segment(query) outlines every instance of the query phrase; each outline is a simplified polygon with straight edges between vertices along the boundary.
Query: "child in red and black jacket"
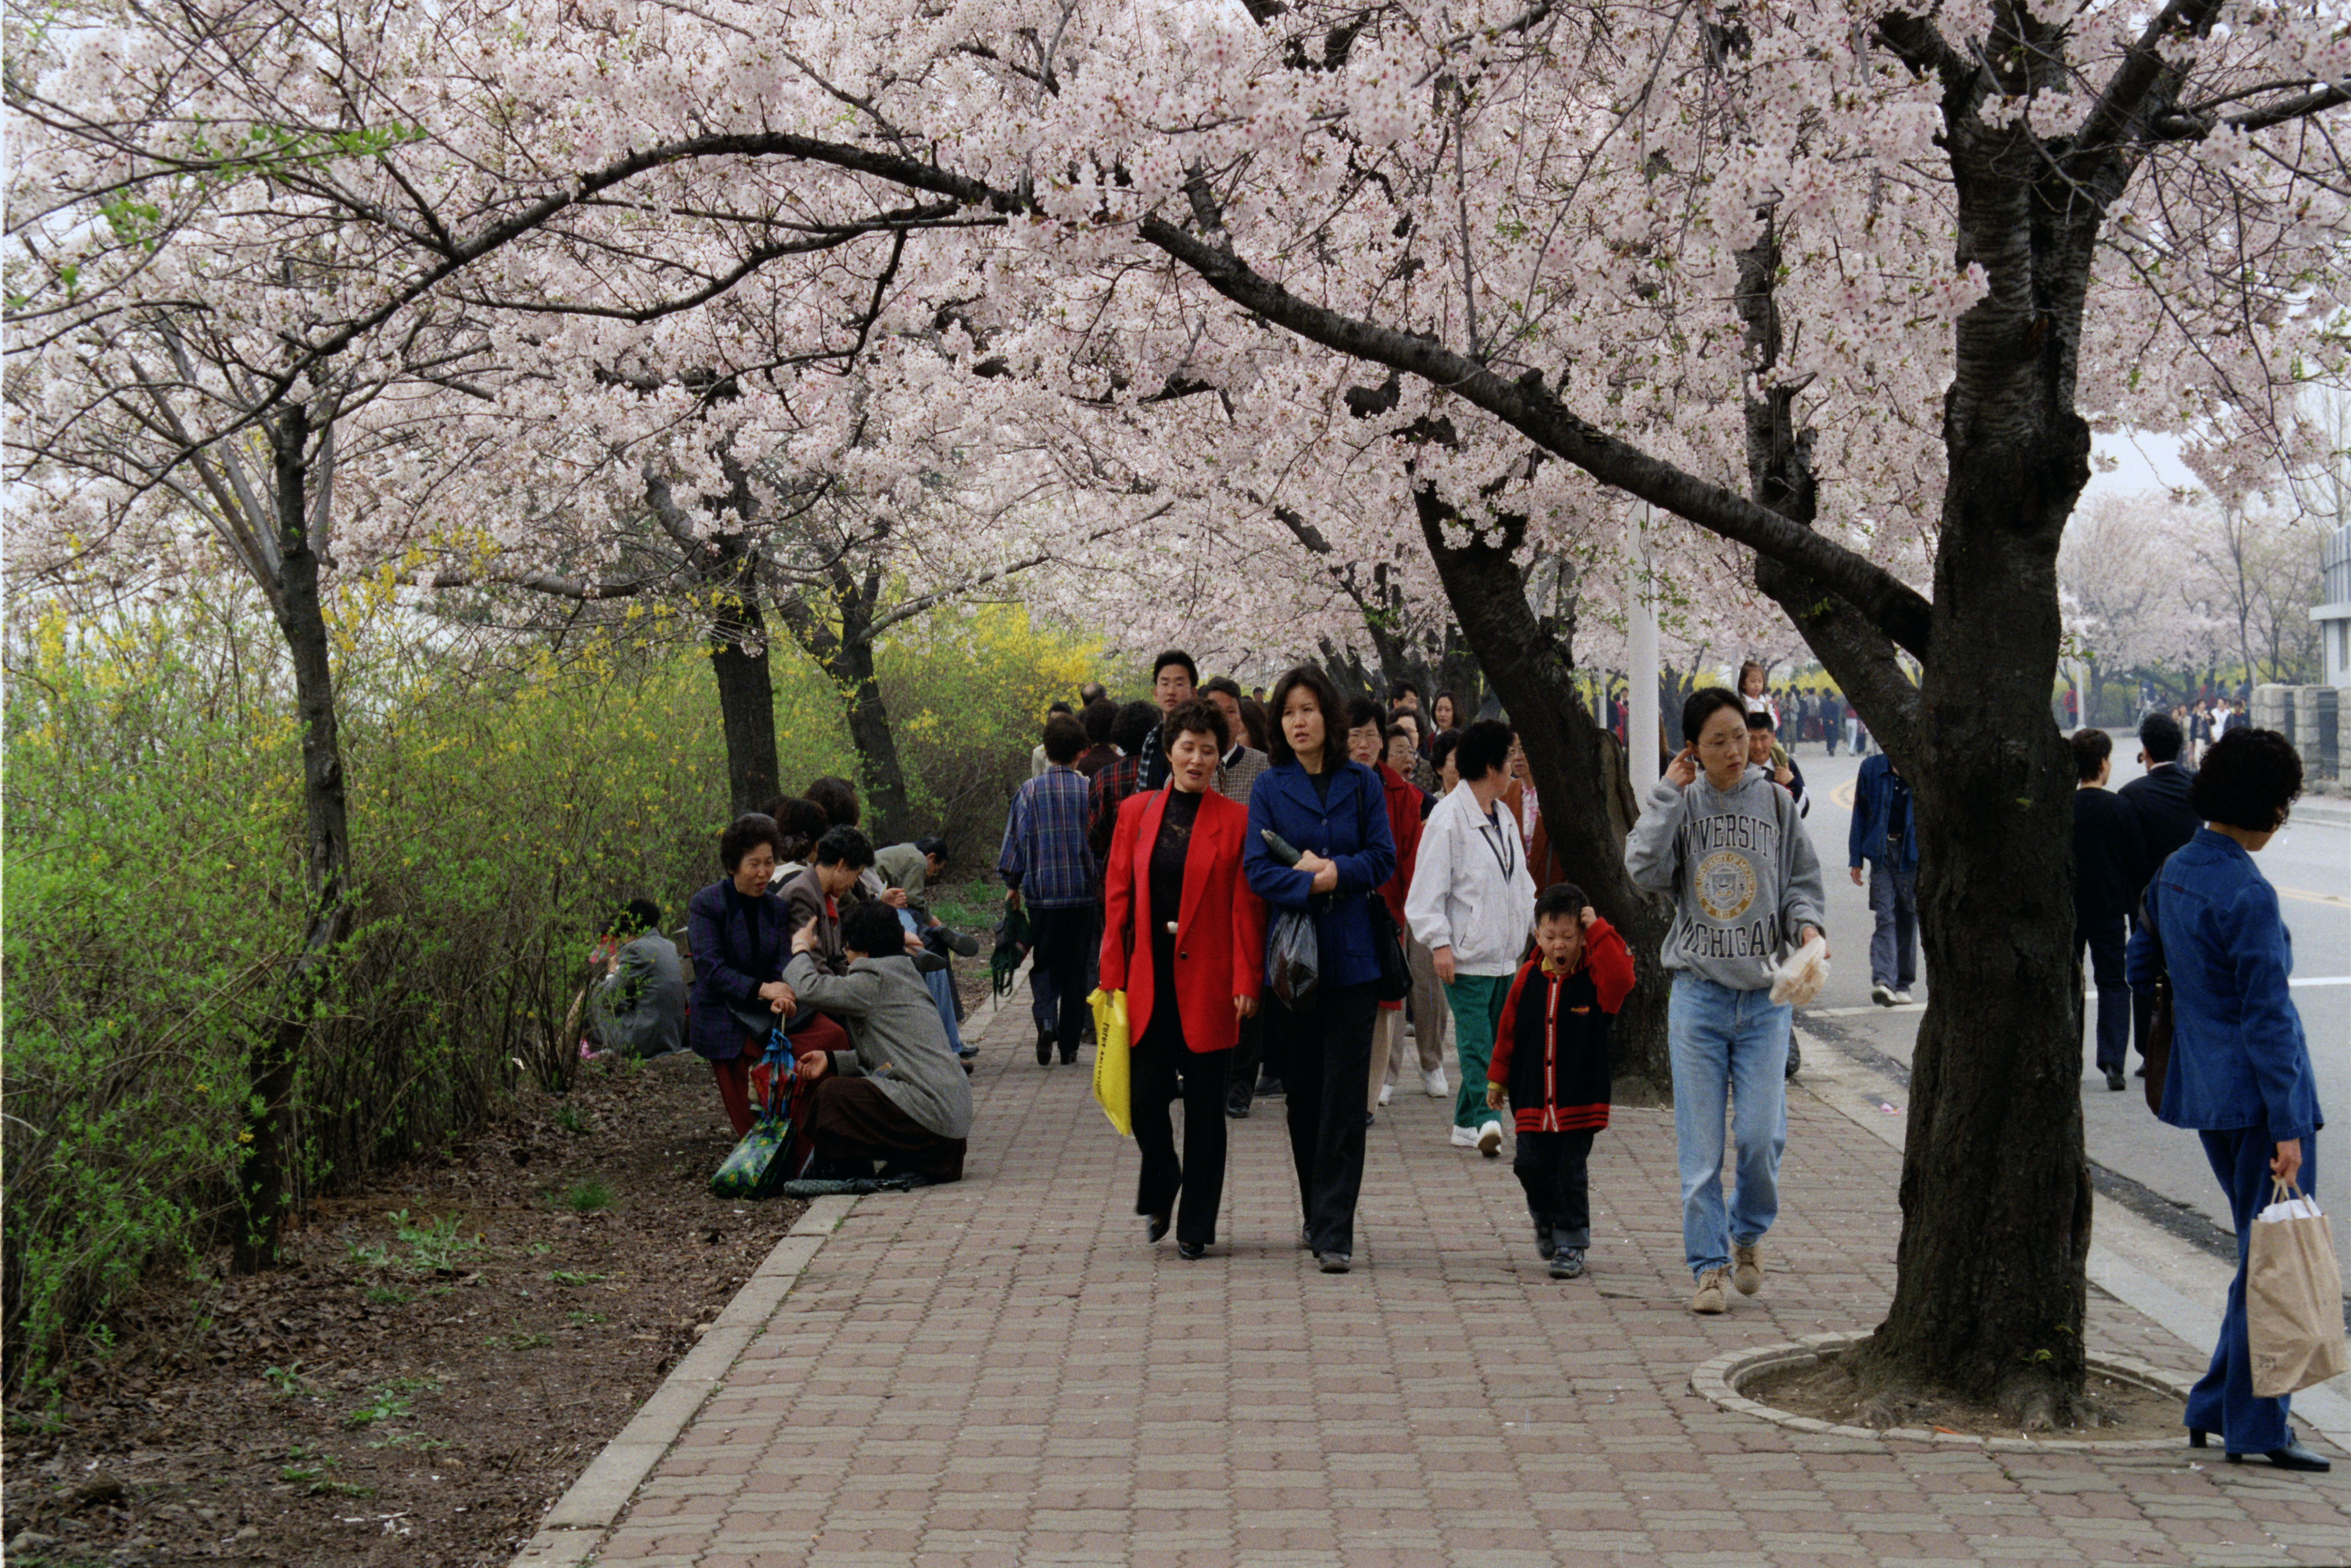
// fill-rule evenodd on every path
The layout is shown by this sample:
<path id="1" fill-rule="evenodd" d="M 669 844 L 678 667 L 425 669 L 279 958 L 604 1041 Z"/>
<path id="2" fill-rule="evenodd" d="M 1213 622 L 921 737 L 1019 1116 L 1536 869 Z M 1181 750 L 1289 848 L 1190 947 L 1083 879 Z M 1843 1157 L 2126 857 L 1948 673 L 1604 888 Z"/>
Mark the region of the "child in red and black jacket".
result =
<path id="1" fill-rule="evenodd" d="M 1580 887 L 1560 883 L 1541 893 L 1535 905 L 1537 954 L 1518 971 L 1503 1008 L 1489 1071 L 1488 1105 L 1514 1109 L 1517 1136 L 1513 1168 L 1526 1193 L 1541 1255 L 1555 1279 L 1581 1277 L 1590 1239 L 1587 1161 L 1595 1134 L 1608 1124 L 1611 1094 L 1610 1024 L 1635 984 L 1634 960 L 1622 936 L 1589 906 Z"/>

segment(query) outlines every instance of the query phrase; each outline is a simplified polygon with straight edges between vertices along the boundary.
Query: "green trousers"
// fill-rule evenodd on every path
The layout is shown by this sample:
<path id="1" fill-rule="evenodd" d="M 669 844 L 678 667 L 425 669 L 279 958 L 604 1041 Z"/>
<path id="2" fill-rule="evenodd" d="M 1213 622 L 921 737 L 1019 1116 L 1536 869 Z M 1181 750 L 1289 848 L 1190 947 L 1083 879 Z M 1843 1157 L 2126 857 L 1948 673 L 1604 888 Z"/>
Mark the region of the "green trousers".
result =
<path id="1" fill-rule="evenodd" d="M 1500 1115 L 1487 1106 L 1488 1071 L 1500 1018 L 1513 977 L 1459 974 L 1444 988 L 1454 1020 L 1460 1076 L 1454 1124 L 1466 1129 L 1500 1119 Z"/>

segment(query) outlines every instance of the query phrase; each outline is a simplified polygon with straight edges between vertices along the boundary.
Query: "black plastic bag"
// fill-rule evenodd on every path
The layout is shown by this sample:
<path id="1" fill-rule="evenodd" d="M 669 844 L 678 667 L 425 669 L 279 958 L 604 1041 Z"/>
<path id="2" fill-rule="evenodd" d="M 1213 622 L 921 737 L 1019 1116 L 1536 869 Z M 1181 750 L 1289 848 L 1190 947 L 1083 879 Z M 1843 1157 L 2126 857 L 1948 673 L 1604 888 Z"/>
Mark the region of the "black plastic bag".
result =
<path id="1" fill-rule="evenodd" d="M 1282 910 L 1276 919 L 1268 944 L 1268 977 L 1276 998 L 1293 1013 L 1311 1009 L 1319 990 L 1320 974 L 1319 939 L 1311 913 L 1300 910 Z"/>

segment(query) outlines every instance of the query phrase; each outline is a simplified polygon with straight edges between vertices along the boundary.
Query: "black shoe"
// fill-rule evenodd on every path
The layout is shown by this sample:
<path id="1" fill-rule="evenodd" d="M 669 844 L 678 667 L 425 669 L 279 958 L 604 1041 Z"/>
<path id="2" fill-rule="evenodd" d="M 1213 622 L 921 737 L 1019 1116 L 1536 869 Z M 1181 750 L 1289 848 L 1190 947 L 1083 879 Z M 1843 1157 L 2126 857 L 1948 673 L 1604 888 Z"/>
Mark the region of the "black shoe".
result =
<path id="1" fill-rule="evenodd" d="M 1078 1059 L 1078 1049 L 1074 1045 L 1063 1050 L 1061 1055 L 1061 1061 L 1063 1065 L 1074 1064 Z"/>
<path id="2" fill-rule="evenodd" d="M 1792 1081 L 1801 1069 L 1802 1060 L 1800 1046 L 1792 1034 L 1789 1048 L 1789 1051 L 1783 1075 L 1783 1081 Z"/>
<path id="3" fill-rule="evenodd" d="M 1557 1249 L 1553 1229 L 1548 1220 L 1537 1217 L 1533 1221 L 1538 1253 L 1540 1258 L 1548 1260 L 1553 1258 Z"/>
<path id="4" fill-rule="evenodd" d="M 1052 1061 L 1054 1040 L 1051 1030 L 1040 1030 L 1038 1037 L 1036 1050 L 1036 1059 L 1039 1066 L 1050 1066 Z"/>
<path id="5" fill-rule="evenodd" d="M 1205 1256 L 1206 1243 L 1179 1240 L 1177 1249 L 1178 1257 L 1186 1261 L 1198 1260 Z"/>
<path id="6" fill-rule="evenodd" d="M 1375 1113 L 1366 1111 L 1364 1124 L 1368 1129 L 1377 1124 Z"/>
<path id="7" fill-rule="evenodd" d="M 2290 1471 L 2324 1473 L 2331 1471 L 2331 1461 L 2291 1440 L 2285 1446 L 2267 1451 L 2260 1456 L 2274 1468 Z M 2231 1451 L 2225 1457 L 2230 1464 L 2241 1464 L 2247 1456 Z"/>
<path id="8" fill-rule="evenodd" d="M 1321 1271 L 1326 1274 L 1343 1274 L 1349 1272 L 1351 1268 L 1351 1254 L 1340 1251 L 1321 1251 L 1314 1254 Z"/>
<path id="9" fill-rule="evenodd" d="M 1311 1229 L 1302 1224 L 1298 1243 L 1301 1250 L 1311 1251 L 1315 1250 L 1311 1237 Z"/>
<path id="10" fill-rule="evenodd" d="M 1225 1113 L 1229 1120 L 1248 1119 L 1251 1113 L 1250 1103 L 1245 1100 L 1235 1099 L 1228 1102 Z"/>
<path id="11" fill-rule="evenodd" d="M 1172 1215 L 1165 1213 L 1146 1216 L 1146 1243 L 1155 1244 L 1167 1235 L 1172 1224 Z"/>
<path id="12" fill-rule="evenodd" d="M 1260 1077 L 1254 1092 L 1256 1098 L 1275 1098 L 1283 1096 L 1284 1091 L 1280 1080 L 1269 1074 Z"/>
<path id="13" fill-rule="evenodd" d="M 2126 1082 L 2124 1072 L 2116 1067 L 2105 1070 L 2105 1083 L 2109 1091 L 2118 1092 L 2126 1089 Z"/>
<path id="14" fill-rule="evenodd" d="M 2143 1061 L 2140 1065 L 2133 1071 L 2132 1076 L 2142 1079 L 2146 1078 L 2146 1068 Z"/>
<path id="15" fill-rule="evenodd" d="M 1573 1279 L 1582 1277 L 1584 1272 L 1584 1250 L 1577 1248 L 1558 1248 L 1552 1259 L 1548 1272 L 1553 1279 Z"/>

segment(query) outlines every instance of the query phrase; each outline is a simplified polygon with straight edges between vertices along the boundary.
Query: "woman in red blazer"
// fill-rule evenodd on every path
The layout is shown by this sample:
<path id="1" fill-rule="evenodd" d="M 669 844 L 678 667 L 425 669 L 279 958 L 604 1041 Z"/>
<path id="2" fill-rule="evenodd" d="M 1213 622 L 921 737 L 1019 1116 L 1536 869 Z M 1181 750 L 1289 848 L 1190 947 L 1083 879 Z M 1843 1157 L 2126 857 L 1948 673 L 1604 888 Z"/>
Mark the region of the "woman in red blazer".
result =
<path id="1" fill-rule="evenodd" d="M 1101 985 L 1106 991 L 1126 990 L 1132 1035 L 1131 1116 L 1142 1160 L 1136 1212 L 1146 1217 L 1146 1240 L 1158 1242 L 1175 1222 L 1180 1257 L 1196 1260 L 1213 1241 L 1225 1167 L 1227 1078 L 1240 1019 L 1255 1013 L 1263 981 L 1263 904 L 1246 880 L 1241 862 L 1248 810 L 1212 789 L 1218 761 L 1227 748 L 1228 725 L 1218 707 L 1196 699 L 1176 708 L 1164 722 L 1160 740 L 1172 772 L 1166 789 L 1130 796 L 1120 805 L 1105 879 Z M 1183 1159 L 1176 1158 L 1170 1113 L 1180 1071 L 1186 1110 Z"/>

